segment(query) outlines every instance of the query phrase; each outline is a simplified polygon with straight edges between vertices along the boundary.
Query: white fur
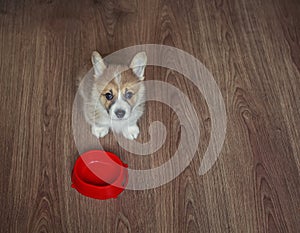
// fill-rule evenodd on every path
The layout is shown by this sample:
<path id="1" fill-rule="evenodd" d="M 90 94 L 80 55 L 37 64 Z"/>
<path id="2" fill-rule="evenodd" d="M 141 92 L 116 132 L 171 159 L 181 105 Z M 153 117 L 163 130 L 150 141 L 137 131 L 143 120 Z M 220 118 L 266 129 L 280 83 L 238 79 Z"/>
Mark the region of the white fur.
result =
<path id="1" fill-rule="evenodd" d="M 98 52 L 94 51 L 92 54 L 92 59 L 91 57 L 92 63 L 94 68 L 95 76 L 100 77 L 103 73 L 103 71 L 107 68 L 102 58 Z"/>
<path id="2" fill-rule="evenodd" d="M 116 101 L 110 109 L 109 114 L 101 103 L 99 96 L 99 92 L 96 85 L 91 85 L 92 89 L 90 95 L 82 94 L 84 101 L 84 113 L 86 121 L 92 126 L 92 134 L 98 138 L 107 135 L 110 129 L 117 133 L 122 133 L 124 137 L 131 140 L 136 139 L 139 133 L 139 128 L 137 124 L 138 119 L 142 116 L 144 109 L 145 86 L 141 83 L 139 90 L 135 94 L 137 97 L 137 103 L 132 108 L 122 97 L 120 92 Z M 114 75 L 115 79 L 120 79 L 118 70 L 121 66 L 106 66 L 103 61 L 99 53 L 93 51 L 92 58 L 94 69 L 95 78 L 97 79 L 109 74 Z M 130 65 L 130 67 L 140 80 L 144 80 L 144 71 L 147 59 L 146 54 L 143 52 L 135 55 Z M 118 109 L 123 109 L 126 113 L 122 119 L 118 119 L 114 113 Z"/>
<path id="3" fill-rule="evenodd" d="M 145 52 L 139 52 L 141 53 L 137 53 L 132 60 L 130 66 L 128 67 L 132 68 L 133 72 L 138 76 L 140 80 L 143 80 L 144 78 L 144 72 L 147 62 L 147 57 Z"/>

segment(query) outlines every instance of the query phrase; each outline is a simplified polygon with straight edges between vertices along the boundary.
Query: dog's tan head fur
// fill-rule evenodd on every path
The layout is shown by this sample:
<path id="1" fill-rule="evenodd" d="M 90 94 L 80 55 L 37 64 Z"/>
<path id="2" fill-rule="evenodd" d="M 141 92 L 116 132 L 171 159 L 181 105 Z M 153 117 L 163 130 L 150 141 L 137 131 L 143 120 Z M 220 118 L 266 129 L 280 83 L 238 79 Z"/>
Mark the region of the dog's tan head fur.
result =
<path id="1" fill-rule="evenodd" d="M 132 110 L 136 105 L 140 103 L 144 94 L 144 86 L 142 82 L 144 78 L 144 71 L 146 64 L 147 57 L 143 52 L 135 55 L 129 67 L 122 65 L 113 65 L 113 64 L 106 66 L 103 61 L 99 53 L 93 51 L 92 58 L 92 62 L 94 67 L 95 75 L 94 73 L 95 81 L 95 85 L 94 83 L 95 90 L 99 96 L 100 102 L 112 119 L 118 120 L 123 119 L 127 119 L 130 115 Z"/>

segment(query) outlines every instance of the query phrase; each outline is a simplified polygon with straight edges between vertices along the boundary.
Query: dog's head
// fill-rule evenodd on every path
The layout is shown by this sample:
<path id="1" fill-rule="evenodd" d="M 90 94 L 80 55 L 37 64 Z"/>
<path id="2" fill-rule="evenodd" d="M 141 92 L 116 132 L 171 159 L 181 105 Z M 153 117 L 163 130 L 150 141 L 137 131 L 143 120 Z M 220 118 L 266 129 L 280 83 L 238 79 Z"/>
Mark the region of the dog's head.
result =
<path id="1" fill-rule="evenodd" d="M 129 118 L 134 108 L 142 102 L 144 95 L 144 86 L 142 82 L 144 78 L 144 72 L 147 61 L 147 57 L 144 51 L 137 54 L 133 58 L 129 66 L 129 67 L 122 65 L 106 65 L 98 52 L 92 52 L 92 61 L 94 69 L 94 73 L 96 93 L 102 105 L 106 110 L 112 120 L 125 120 Z"/>

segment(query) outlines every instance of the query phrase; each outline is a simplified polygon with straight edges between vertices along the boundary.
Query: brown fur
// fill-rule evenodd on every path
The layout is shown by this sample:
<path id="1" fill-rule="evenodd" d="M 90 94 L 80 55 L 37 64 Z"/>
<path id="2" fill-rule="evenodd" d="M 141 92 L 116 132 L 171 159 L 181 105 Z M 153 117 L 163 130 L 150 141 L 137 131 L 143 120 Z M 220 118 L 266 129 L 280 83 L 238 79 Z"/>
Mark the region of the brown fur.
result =
<path id="1" fill-rule="evenodd" d="M 131 69 L 128 70 L 122 73 L 120 83 L 121 92 L 123 96 L 124 96 L 126 92 L 132 92 L 133 94 L 132 98 L 131 99 L 127 99 L 127 102 L 132 106 L 134 106 L 136 102 L 136 97 L 135 92 L 136 94 L 140 87 L 140 82 L 138 78 L 133 72 Z"/>
<path id="2" fill-rule="evenodd" d="M 106 109 L 107 110 L 109 110 L 111 106 L 115 101 L 117 98 L 119 92 L 121 92 L 124 99 L 126 98 L 124 97 L 126 92 L 132 92 L 133 94 L 132 98 L 126 100 L 131 106 L 135 106 L 136 100 L 135 92 L 136 94 L 140 87 L 140 82 L 138 78 L 133 72 L 131 69 L 129 69 L 121 73 L 119 77 L 112 80 L 103 88 L 98 88 L 98 90 L 102 90 L 99 94 L 101 102 Z M 105 93 L 110 93 L 114 96 L 112 100 L 107 100 L 105 95 L 107 94 Z M 100 80 L 97 84 L 98 87 L 100 87 L 104 84 Z"/>
<path id="3" fill-rule="evenodd" d="M 93 51 L 91 59 L 93 65 L 94 79 L 90 78 L 82 85 L 86 88 L 81 88 L 80 92 L 84 100 L 84 113 L 86 121 L 92 126 L 92 134 L 98 138 L 103 137 L 108 133 L 110 129 L 117 133 L 122 133 L 124 137 L 131 140 L 136 139 L 139 133 L 139 129 L 137 122 L 142 115 L 144 111 L 145 87 L 142 81 L 144 78 L 144 70 L 146 66 L 147 57 L 144 51 L 136 54 L 133 58 L 129 66 L 113 64 L 105 64 L 99 52 Z M 106 100 L 108 96 L 110 100 Z"/>

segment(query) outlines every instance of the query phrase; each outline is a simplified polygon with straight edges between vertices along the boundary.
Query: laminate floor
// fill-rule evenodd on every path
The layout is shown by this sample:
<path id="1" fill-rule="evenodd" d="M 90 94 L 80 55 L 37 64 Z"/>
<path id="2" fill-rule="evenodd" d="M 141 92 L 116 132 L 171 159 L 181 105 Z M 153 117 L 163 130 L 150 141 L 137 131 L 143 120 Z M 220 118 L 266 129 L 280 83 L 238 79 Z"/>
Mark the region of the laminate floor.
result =
<path id="1" fill-rule="evenodd" d="M 74 1 L 36 0 L 0 0 L 0 151 L 1 155 L 0 168 L 1 199 L 0 232 L 123 232 L 143 233 L 202 232 L 270 232 L 300 232 L 300 94 L 300 4 L 298 0 L 226 0 L 185 0 L 181 1 L 163 0 L 134 1 L 126 0 L 88 0 Z M 71 188 L 71 171 L 78 155 L 72 132 L 72 107 L 77 88 L 76 79 L 91 68 L 90 59 L 92 50 L 98 50 L 101 54 L 106 55 L 126 47 L 139 44 L 162 44 L 182 49 L 200 60 L 212 74 L 223 96 L 228 120 L 226 138 L 220 156 L 212 168 L 202 176 L 198 175 L 199 166 L 208 145 L 212 128 L 210 114 L 205 98 L 190 81 L 175 72 L 163 68 L 150 66 L 146 68 L 146 79 L 164 81 L 176 86 L 188 97 L 195 108 L 200 121 L 201 138 L 194 158 L 189 166 L 174 180 L 160 187 L 139 191 L 127 190 L 116 199 L 101 201 L 84 197 Z M 147 156 L 135 155 L 120 147 L 112 134 L 100 140 L 104 148 L 117 154 L 133 169 L 147 169 L 156 167 L 170 159 L 177 149 L 181 125 L 175 112 L 162 103 L 152 101 L 147 104 L 146 111 L 140 122 L 141 133 L 137 141 L 146 143 L 149 139 L 149 123 L 160 120 L 167 128 L 167 137 L 165 143 L 157 152 Z"/>

